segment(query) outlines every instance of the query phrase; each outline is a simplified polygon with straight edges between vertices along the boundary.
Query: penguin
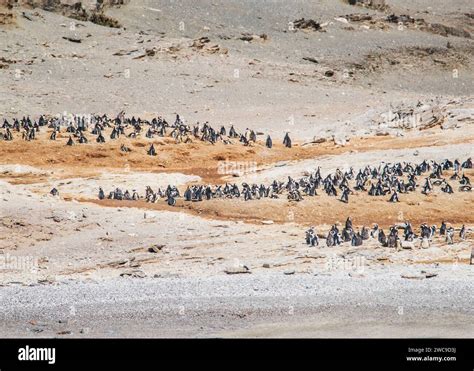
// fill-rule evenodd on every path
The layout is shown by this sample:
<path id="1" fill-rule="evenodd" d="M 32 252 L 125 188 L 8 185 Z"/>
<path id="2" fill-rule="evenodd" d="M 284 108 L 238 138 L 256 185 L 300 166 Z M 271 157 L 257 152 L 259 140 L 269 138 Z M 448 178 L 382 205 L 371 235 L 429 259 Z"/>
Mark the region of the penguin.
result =
<path id="1" fill-rule="evenodd" d="M 292 143 L 291 138 L 290 138 L 288 133 L 286 133 L 284 138 L 283 143 L 284 144 L 286 148 L 290 148 L 292 147 Z"/>
<path id="2" fill-rule="evenodd" d="M 439 230 L 439 235 L 445 235 L 447 227 L 445 221 L 442 221 L 441 226 Z"/>
<path id="3" fill-rule="evenodd" d="M 105 195 L 103 190 L 100 186 L 99 188 L 99 192 L 98 196 L 99 200 L 103 200 L 105 197 Z"/>
<path id="4" fill-rule="evenodd" d="M 130 152 L 131 152 L 131 149 L 123 144 L 122 144 L 120 148 L 121 152 L 127 152 L 125 153 Z"/>
<path id="5" fill-rule="evenodd" d="M 397 227 L 391 227 L 390 235 L 389 236 L 387 242 L 387 246 L 390 248 L 397 248 L 398 232 L 396 228 Z"/>
<path id="6" fill-rule="evenodd" d="M 369 229 L 364 226 L 363 227 L 361 231 L 360 235 L 363 241 L 364 240 L 368 240 L 369 238 Z"/>
<path id="7" fill-rule="evenodd" d="M 463 224 L 460 231 L 459 236 L 461 240 L 465 240 L 466 236 L 466 229 L 464 224 Z"/>
<path id="8" fill-rule="evenodd" d="M 453 188 L 448 184 L 450 183 L 445 182 L 445 186 L 440 189 L 445 193 L 451 194 L 454 193 Z"/>
<path id="9" fill-rule="evenodd" d="M 170 195 L 171 196 L 168 196 L 167 200 L 167 204 L 170 206 L 174 206 L 176 205 L 176 201 L 174 197 Z"/>
<path id="10" fill-rule="evenodd" d="M 446 234 L 446 243 L 452 245 L 454 242 L 453 237 L 454 239 L 454 229 L 455 228 L 451 227 L 447 229 Z"/>
<path id="11" fill-rule="evenodd" d="M 310 229 L 306 231 L 306 241 L 307 245 L 314 247 L 319 245 L 319 240 L 317 235 L 314 230 L 314 227 L 311 227 Z"/>
<path id="12" fill-rule="evenodd" d="M 99 134 L 96 139 L 96 142 L 99 143 L 105 143 L 105 139 L 103 135 L 99 132 Z"/>
<path id="13" fill-rule="evenodd" d="M 266 141 L 266 147 L 270 149 L 272 148 L 272 140 L 270 136 L 271 135 L 268 135 Z"/>
<path id="14" fill-rule="evenodd" d="M 341 196 L 340 201 L 345 202 L 343 203 L 348 203 L 349 201 L 349 195 L 350 191 L 349 188 L 345 188 Z"/>
<path id="15" fill-rule="evenodd" d="M 151 156 L 156 156 L 156 151 L 153 144 L 152 143 L 149 149 L 148 148 L 147 154 Z"/>
<path id="16" fill-rule="evenodd" d="M 390 198 L 389 202 L 390 202 L 394 203 L 399 202 L 398 193 L 395 191 L 394 191 Z"/>
<path id="17" fill-rule="evenodd" d="M 190 188 L 188 186 L 186 190 L 184 193 L 185 202 L 186 201 L 191 201 L 192 199 L 192 192 Z"/>
<path id="18" fill-rule="evenodd" d="M 385 247 L 389 246 L 388 245 L 387 237 L 386 236 L 383 230 L 384 229 L 380 229 L 378 235 L 378 240 L 381 245 Z"/>
<path id="19" fill-rule="evenodd" d="M 472 169 L 473 167 L 473 165 L 471 157 L 469 157 L 466 161 L 462 163 L 461 167 L 463 168 Z"/>
<path id="20" fill-rule="evenodd" d="M 363 244 L 363 240 L 359 232 L 358 232 L 352 237 L 351 244 L 353 246 L 361 246 Z"/>
<path id="21" fill-rule="evenodd" d="M 335 245 L 334 236 L 334 231 L 332 230 L 330 230 L 326 239 L 326 243 L 327 247 L 333 247 Z"/>
<path id="22" fill-rule="evenodd" d="M 51 195 L 53 196 L 57 196 L 59 195 L 59 191 L 55 188 L 52 188 L 50 192 Z"/>
<path id="23" fill-rule="evenodd" d="M 74 142 L 72 138 L 71 137 L 70 135 L 69 138 L 66 144 L 68 146 L 73 146 L 74 144 Z"/>

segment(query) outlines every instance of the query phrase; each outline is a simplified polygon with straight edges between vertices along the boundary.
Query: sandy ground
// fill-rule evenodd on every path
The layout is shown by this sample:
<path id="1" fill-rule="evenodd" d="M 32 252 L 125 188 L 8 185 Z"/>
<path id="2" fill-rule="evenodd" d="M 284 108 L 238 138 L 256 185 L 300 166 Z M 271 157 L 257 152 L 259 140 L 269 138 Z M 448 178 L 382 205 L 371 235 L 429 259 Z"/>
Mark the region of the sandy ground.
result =
<path id="1" fill-rule="evenodd" d="M 387 1 L 391 9 L 385 13 L 336 1 L 309 2 L 291 1 L 262 2 L 200 1 L 198 6 L 176 1 L 137 1 L 105 11 L 123 26 L 113 29 L 38 9 L 13 8 L 13 23 L 0 24 L 0 117 L 5 118 L 27 115 L 74 113 L 119 113 L 149 118 L 161 113 L 171 122 L 177 112 L 189 123 L 204 122 L 261 132 L 255 145 L 190 143 L 177 144 L 169 138 L 107 139 L 107 143 L 65 146 L 68 136 L 63 130 L 56 142 L 48 141 L 49 130 L 43 129 L 35 141 L 25 142 L 17 132 L 13 141 L 0 143 L 0 336 L 49 337 L 53 336 L 94 337 L 472 337 L 472 266 L 468 263 L 474 243 L 473 192 L 442 193 L 401 195 L 399 204 L 355 192 L 348 205 L 322 194 L 293 204 L 286 199 L 253 201 L 223 200 L 168 206 L 164 203 L 97 201 L 99 186 L 107 192 L 116 187 L 144 192 L 146 186 L 176 185 L 183 191 L 188 184 L 238 182 L 264 183 L 302 176 L 320 165 L 322 174 L 391 162 L 474 158 L 473 42 L 463 31 L 474 34 L 470 1 L 457 0 L 448 8 L 440 1 Z M 343 223 L 351 215 L 356 229 L 377 223 L 384 228 L 409 219 L 417 229 L 422 222 L 439 225 L 443 219 L 458 230 L 465 223 L 469 238 L 449 245 L 438 236 L 428 248 L 385 249 L 371 238 L 357 249 L 346 243 L 335 248 L 309 247 L 304 243 L 305 229 L 312 224 L 320 234 L 326 234 L 332 223 Z M 421 125 L 436 117 L 440 121 L 432 127 L 407 128 L 404 121 L 383 122 L 393 112 L 412 109 L 421 111 Z M 315 19 L 323 25 L 320 31 L 291 29 L 291 22 L 302 17 Z M 424 19 L 425 23 L 398 25 L 383 20 L 390 12 Z M 251 170 L 237 176 L 219 171 L 222 160 L 243 164 Z M 429 24 L 451 26 L 459 36 L 436 34 Z M 280 144 L 285 132 L 289 132 L 295 144 L 290 150 Z M 275 145 L 271 151 L 262 145 L 266 134 L 272 135 Z M 355 21 L 349 14 L 371 14 L 372 21 Z M 151 142 L 158 149 L 156 158 L 145 155 Z M 201 48 L 194 41 L 206 35 L 211 41 Z M 53 186 L 61 192 L 59 198 L 48 195 Z M 131 148 L 130 153 L 119 152 L 121 143 Z M 80 44 L 62 37 L 80 38 Z M 474 181 L 473 170 L 464 171 Z M 240 39 L 253 34 L 251 41 Z"/>

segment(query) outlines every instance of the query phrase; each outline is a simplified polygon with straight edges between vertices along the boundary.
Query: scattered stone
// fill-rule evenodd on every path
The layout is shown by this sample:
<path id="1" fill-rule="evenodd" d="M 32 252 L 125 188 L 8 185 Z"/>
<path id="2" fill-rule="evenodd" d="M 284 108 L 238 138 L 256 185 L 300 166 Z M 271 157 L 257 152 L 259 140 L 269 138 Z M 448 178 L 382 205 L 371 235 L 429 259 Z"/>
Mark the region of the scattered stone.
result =
<path id="1" fill-rule="evenodd" d="M 431 23 L 425 28 L 429 31 L 435 34 L 438 34 L 446 37 L 448 36 L 452 36 L 466 38 L 471 38 L 471 36 L 469 32 L 462 28 L 458 28 L 445 25 L 437 23 Z"/>
<path id="2" fill-rule="evenodd" d="M 321 30 L 321 24 L 311 19 L 305 20 L 305 18 L 300 18 L 302 19 L 295 20 L 293 23 L 294 27 L 298 29 L 311 30 L 312 30 L 316 31 Z"/>
<path id="3" fill-rule="evenodd" d="M 250 42 L 255 40 L 260 41 L 265 41 L 268 39 L 268 35 L 264 34 L 258 35 L 246 33 L 243 33 L 241 37 L 238 38 L 243 41 Z"/>

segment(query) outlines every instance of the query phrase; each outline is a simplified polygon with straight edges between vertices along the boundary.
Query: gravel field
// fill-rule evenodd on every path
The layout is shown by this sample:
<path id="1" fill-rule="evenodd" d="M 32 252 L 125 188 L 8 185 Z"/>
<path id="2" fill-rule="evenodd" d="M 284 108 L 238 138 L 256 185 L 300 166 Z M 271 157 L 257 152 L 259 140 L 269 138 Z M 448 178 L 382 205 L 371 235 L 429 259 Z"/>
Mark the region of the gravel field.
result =
<path id="1" fill-rule="evenodd" d="M 268 274 L 195 278 L 116 279 L 99 282 L 65 282 L 52 286 L 34 285 L 29 287 L 19 286 L 3 287 L 0 295 L 2 332 L 6 336 L 24 336 L 28 337 L 59 336 L 86 337 L 90 336 L 139 337 L 222 337 L 243 336 L 247 337 L 272 336 L 400 337 L 411 336 L 417 331 L 418 336 L 447 337 L 453 336 L 470 337 L 474 328 L 472 321 L 474 299 L 470 294 L 474 287 L 473 273 L 461 266 L 455 269 L 446 267 L 437 269 L 439 276 L 431 279 L 411 280 L 400 278 L 400 269 L 373 270 L 360 277 L 351 277 L 345 271 L 330 275 L 296 275 Z M 281 333 L 277 332 L 276 323 L 281 323 Z M 460 275 L 469 279 L 458 279 Z M 334 326 L 341 321 L 341 326 Z"/>

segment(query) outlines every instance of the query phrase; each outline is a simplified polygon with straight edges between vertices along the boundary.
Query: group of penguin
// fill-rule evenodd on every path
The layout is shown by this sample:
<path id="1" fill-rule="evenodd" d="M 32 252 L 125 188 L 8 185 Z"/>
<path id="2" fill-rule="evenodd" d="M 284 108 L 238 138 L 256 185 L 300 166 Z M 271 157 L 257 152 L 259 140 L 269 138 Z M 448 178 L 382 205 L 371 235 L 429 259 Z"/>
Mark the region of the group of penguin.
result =
<path id="1" fill-rule="evenodd" d="M 440 162 L 425 160 L 418 164 L 407 162 L 391 164 L 382 164 L 378 166 L 365 166 L 356 173 L 353 168 L 344 172 L 339 169 L 323 178 L 319 167 L 312 173 L 296 180 L 289 176 L 287 182 L 275 181 L 267 185 L 242 183 L 240 186 L 236 184 L 214 185 L 196 185 L 188 186 L 183 196 L 185 201 L 200 201 L 218 198 L 242 198 L 247 201 L 265 198 L 277 199 L 286 194 L 287 200 L 299 202 L 308 196 L 312 197 L 318 195 L 317 189 L 322 189 L 327 195 L 337 197 L 340 192 L 339 201 L 349 203 L 349 194 L 353 194 L 355 190 L 361 192 L 367 192 L 368 196 L 381 197 L 390 194 L 388 202 L 399 202 L 399 195 L 414 192 L 417 188 L 421 188 L 421 193 L 427 195 L 439 187 L 443 193 L 453 193 L 454 189 L 443 176 L 447 170 L 453 171 L 449 181 L 458 181 L 459 185 L 458 189 L 462 192 L 472 191 L 470 178 L 462 172 L 466 169 L 472 169 L 472 160 L 469 158 L 461 163 L 458 159 L 451 161 L 447 159 Z M 159 190 L 155 192 L 148 186 L 145 198 L 147 202 L 155 202 L 165 196 L 165 191 Z M 176 189 L 171 197 L 175 198 L 181 197 L 175 186 L 169 186 L 168 189 Z M 418 177 L 424 177 L 425 181 L 419 184 Z"/>
<path id="2" fill-rule="evenodd" d="M 9 141 L 14 139 L 12 131 L 22 132 L 22 138 L 27 141 L 34 140 L 41 127 L 47 127 L 53 129 L 49 138 L 54 141 L 63 126 L 69 135 L 66 145 L 71 147 L 77 143 L 82 144 L 88 143 L 87 133 L 94 135 L 96 143 L 106 143 L 104 133 L 106 128 L 112 128 L 109 136 L 111 140 L 118 139 L 121 135 L 130 138 L 136 138 L 144 131 L 146 138 L 151 139 L 155 137 L 173 137 L 177 143 L 191 143 L 193 138 L 213 144 L 220 141 L 226 144 L 233 144 L 235 139 L 247 147 L 257 142 L 257 133 L 247 128 L 244 133 L 238 133 L 232 124 L 228 131 L 223 125 L 218 129 L 213 128 L 207 121 L 203 124 L 187 125 L 177 114 L 173 124 L 169 124 L 166 120 L 159 116 L 150 121 L 134 117 L 126 118 L 122 112 L 113 119 L 109 118 L 106 114 L 87 116 L 76 115 L 71 118 L 47 117 L 43 115 L 33 122 L 29 116 L 20 119 L 14 118 L 12 124 L 5 118 L 1 127 L 4 131 L 0 131 L 0 139 Z M 283 140 L 284 147 L 292 148 L 292 140 L 287 132 Z M 157 156 L 157 151 L 152 143 L 147 150 L 147 154 L 151 156 Z M 268 134 L 264 144 L 270 150 L 273 146 L 273 140 Z M 130 153 L 131 149 L 122 144 L 121 151 Z"/>
<path id="3" fill-rule="evenodd" d="M 413 228 L 410 222 L 406 222 L 402 225 L 389 227 L 388 237 L 380 227 L 376 223 L 371 231 L 363 225 L 361 230 L 356 232 L 353 227 L 352 220 L 349 216 L 345 223 L 344 227 L 341 232 L 337 226 L 333 224 L 326 237 L 326 247 L 332 247 L 337 246 L 345 242 L 349 242 L 353 246 L 361 246 L 363 242 L 371 238 L 377 241 L 384 247 L 397 248 L 401 245 L 401 238 L 405 241 L 413 241 L 418 238 L 423 241 L 428 245 L 438 230 L 440 236 L 445 236 L 445 241 L 449 244 L 453 244 L 455 231 L 453 227 L 448 227 L 444 220 L 439 229 L 434 225 L 430 227 L 424 222 L 420 227 L 420 235 L 414 233 Z M 310 227 L 306 232 L 306 244 L 310 246 L 319 246 L 319 237 L 314 227 Z M 465 240 L 467 232 L 465 225 L 462 225 L 458 235 L 461 240 Z M 399 235 L 399 229 L 403 230 L 402 237 Z"/>

